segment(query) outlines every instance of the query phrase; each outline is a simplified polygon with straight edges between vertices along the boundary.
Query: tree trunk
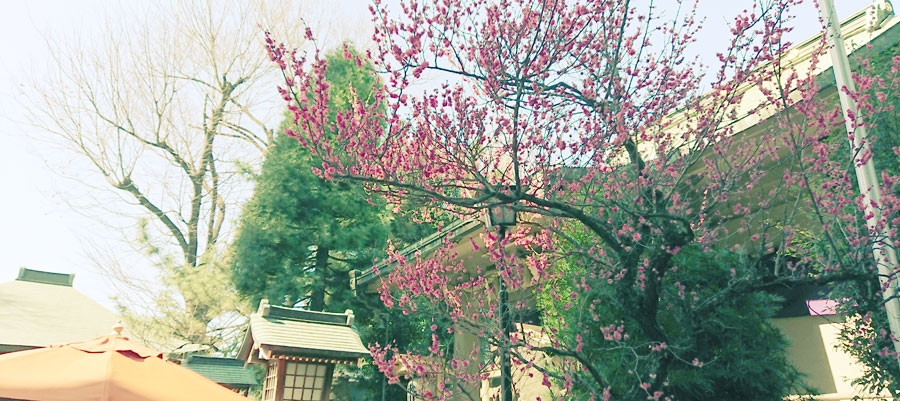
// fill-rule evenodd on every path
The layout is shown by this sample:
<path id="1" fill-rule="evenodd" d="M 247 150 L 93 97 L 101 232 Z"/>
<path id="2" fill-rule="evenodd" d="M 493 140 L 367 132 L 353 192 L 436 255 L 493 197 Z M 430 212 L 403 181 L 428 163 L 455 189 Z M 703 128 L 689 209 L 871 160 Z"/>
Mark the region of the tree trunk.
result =
<path id="1" fill-rule="evenodd" d="M 310 300 L 309 309 L 315 311 L 324 311 L 325 307 L 325 282 L 327 274 L 329 254 L 329 248 L 319 246 L 316 252 L 315 281 L 312 286 L 312 292 L 310 296 Z"/>

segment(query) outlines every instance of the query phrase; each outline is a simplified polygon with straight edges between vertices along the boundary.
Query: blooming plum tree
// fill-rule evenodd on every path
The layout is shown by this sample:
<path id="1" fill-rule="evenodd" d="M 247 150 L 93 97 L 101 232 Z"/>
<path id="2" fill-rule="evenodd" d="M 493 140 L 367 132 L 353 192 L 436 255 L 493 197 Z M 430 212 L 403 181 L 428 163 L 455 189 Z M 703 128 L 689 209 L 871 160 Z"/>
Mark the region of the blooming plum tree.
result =
<path id="1" fill-rule="evenodd" d="M 764 291 L 783 285 L 840 281 L 872 275 L 871 236 L 862 223 L 859 205 L 866 199 L 854 195 L 850 163 L 829 157 L 839 144 L 820 140 L 842 123 L 841 114 L 816 81 L 824 41 L 807 45 L 802 62 L 782 60 L 790 44 L 784 41 L 794 0 L 767 0 L 733 18 L 730 43 L 707 75 L 698 61 L 685 57 L 698 42 L 695 8 L 680 5 L 674 17 L 665 17 L 656 7 L 627 1 L 487 0 L 424 2 L 410 0 L 394 11 L 377 1 L 371 8 L 376 25 L 373 50 L 359 64 L 371 62 L 385 78 L 368 99 L 356 99 L 354 108 L 330 116 L 326 61 L 320 53 L 301 54 L 267 37 L 270 56 L 285 72 L 286 84 L 281 90 L 299 128 L 289 133 L 324 161 L 317 171 L 324 178 L 360 181 L 396 202 L 412 199 L 467 219 L 499 205 L 511 206 L 526 221 L 506 236 L 490 230 L 469 245 L 485 253 L 497 270 L 489 271 L 460 256 L 451 235 L 433 255 L 392 253 L 393 273 L 384 272 L 382 298 L 388 306 L 412 312 L 427 309 L 450 317 L 451 327 L 431 326 L 435 338 L 429 355 L 402 357 L 402 351 L 383 345 L 372 350 L 385 373 L 393 375 L 395 362 L 409 365 L 408 373 L 443 378 L 429 392 L 434 398 L 480 397 L 471 384 L 485 379 L 494 362 L 492 350 L 510 350 L 517 371 L 542 376 L 544 384 L 572 397 L 595 399 L 703 399 L 749 389 L 745 383 L 767 379 L 772 391 L 758 396 L 777 400 L 791 390 L 793 373 L 777 346 L 767 355 L 737 352 L 738 342 L 764 338 L 781 343 L 766 321 L 776 306 Z M 501 281 L 515 297 L 514 309 L 540 309 L 546 321 L 541 332 L 518 330 L 506 338 L 494 295 Z M 472 333 L 490 345 L 452 356 L 441 332 Z M 747 319 L 740 330 L 755 330 L 756 336 L 734 331 L 734 315 Z M 722 328 L 713 341 L 709 325 Z M 766 363 L 773 371 L 747 367 Z"/>
<path id="2" fill-rule="evenodd" d="M 900 374 L 897 357 L 893 350 L 893 337 L 890 333 L 882 298 L 879 294 L 881 288 L 875 274 L 852 282 L 842 283 L 834 287 L 832 298 L 846 300 L 839 308 L 840 312 L 850 317 L 842 328 L 841 338 L 843 349 L 865 363 L 866 373 L 854 383 L 877 393 L 887 390 L 894 394 L 900 392 L 897 378 Z M 900 121 L 897 105 L 900 94 L 900 47 L 895 44 L 886 51 L 869 46 L 858 57 L 858 73 L 854 76 L 859 92 L 857 96 L 863 106 L 860 111 L 862 121 L 866 121 L 874 139 L 872 155 L 876 170 L 882 173 L 886 188 L 892 192 L 886 203 L 894 201 L 900 190 L 894 183 L 900 171 L 900 166 L 897 162 L 897 125 Z M 841 147 L 834 157 L 850 158 L 849 145 Z"/>

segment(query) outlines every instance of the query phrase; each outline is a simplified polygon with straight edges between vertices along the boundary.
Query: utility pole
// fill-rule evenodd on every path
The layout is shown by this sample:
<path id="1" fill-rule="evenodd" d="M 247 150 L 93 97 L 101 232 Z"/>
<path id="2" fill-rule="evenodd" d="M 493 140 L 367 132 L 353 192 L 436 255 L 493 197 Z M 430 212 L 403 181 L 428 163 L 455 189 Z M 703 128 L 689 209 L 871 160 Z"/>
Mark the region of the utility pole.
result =
<path id="1" fill-rule="evenodd" d="M 866 222 L 870 236 L 874 237 L 872 248 L 878 271 L 879 280 L 883 289 L 882 293 L 895 351 L 900 353 L 900 301 L 897 299 L 898 287 L 896 278 L 898 262 L 889 228 L 883 218 L 881 207 L 881 195 L 880 184 L 875 171 L 871 155 L 871 145 L 867 140 L 866 128 L 861 122 L 856 102 L 848 94 L 856 91 L 843 41 L 840 32 L 840 23 L 837 17 L 832 0 L 818 0 L 819 8 L 826 26 L 826 38 L 830 47 L 829 53 L 831 57 L 835 78 L 852 152 L 854 153 L 854 162 L 860 193 L 865 198 L 864 211 L 867 217 Z M 854 116 L 856 124 L 851 120 L 850 115 Z M 860 160 L 865 156 L 868 160 Z"/>

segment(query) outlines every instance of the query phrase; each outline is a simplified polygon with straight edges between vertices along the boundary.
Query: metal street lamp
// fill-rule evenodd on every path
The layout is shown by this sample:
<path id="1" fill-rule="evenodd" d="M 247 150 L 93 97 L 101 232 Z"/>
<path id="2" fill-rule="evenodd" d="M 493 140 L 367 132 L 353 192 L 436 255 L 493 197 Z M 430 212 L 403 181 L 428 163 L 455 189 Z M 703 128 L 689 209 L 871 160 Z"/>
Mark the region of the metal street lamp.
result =
<path id="1" fill-rule="evenodd" d="M 511 320 L 508 308 L 508 295 L 503 274 L 505 269 L 503 241 L 508 227 L 516 226 L 517 220 L 517 213 L 510 204 L 503 204 L 487 208 L 487 228 L 498 227 L 498 245 L 500 249 L 501 258 L 497 264 L 499 293 L 498 310 L 500 316 L 501 334 L 500 350 L 501 388 L 501 401 L 512 401 L 511 364 L 509 353 L 510 333 Z"/>
<path id="2" fill-rule="evenodd" d="M 501 230 L 505 230 L 506 227 L 511 227 L 517 225 L 517 214 L 511 205 L 506 204 L 489 207 L 487 215 L 488 216 L 487 223 L 488 227 L 499 226 Z"/>

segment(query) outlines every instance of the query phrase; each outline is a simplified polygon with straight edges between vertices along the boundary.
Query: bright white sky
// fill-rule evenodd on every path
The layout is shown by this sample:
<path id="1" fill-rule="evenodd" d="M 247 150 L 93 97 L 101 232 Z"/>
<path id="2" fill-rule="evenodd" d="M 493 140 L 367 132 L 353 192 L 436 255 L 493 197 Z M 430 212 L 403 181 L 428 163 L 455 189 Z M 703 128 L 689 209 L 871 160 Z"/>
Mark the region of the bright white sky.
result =
<path id="1" fill-rule="evenodd" d="M 43 36 L 90 29 L 101 24 L 104 8 L 111 2 L 100 0 L 33 0 L 25 2 L 6 2 L 0 17 L 0 139 L 0 185 L 3 195 L 0 199 L 0 282 L 14 281 L 20 267 L 76 274 L 75 288 L 112 309 L 113 292 L 87 256 L 84 239 L 110 235 L 107 228 L 94 222 L 71 209 L 59 195 L 88 190 L 58 176 L 47 166 L 57 166 L 72 158 L 70 154 L 43 149 L 35 139 L 44 134 L 38 129 L 24 123 L 24 112 L 21 93 L 29 77 L 45 69 L 49 62 Z M 720 50 L 727 35 L 724 26 L 736 12 L 751 5 L 753 0 L 708 0 L 701 7 L 701 14 L 707 18 L 706 28 L 701 38 L 702 48 Z M 798 9 L 797 28 L 790 39 L 795 43 L 813 35 L 819 29 L 817 13 L 811 0 Z M 843 19 L 867 5 L 869 1 L 851 0 L 835 0 L 838 16 Z M 353 0 L 354 7 L 348 7 L 348 12 L 367 12 Z"/>
<path id="2" fill-rule="evenodd" d="M 42 134 L 23 123 L 23 105 L 19 103 L 22 84 L 30 73 L 44 68 L 49 62 L 42 35 L 52 32 L 65 32 L 96 25 L 103 2 L 99 0 L 59 1 L 40 0 L 25 2 L 8 2 L 0 16 L 0 116 L 0 168 L 4 195 L 0 201 L 0 282 L 12 281 L 17 275 L 20 267 L 76 274 L 75 287 L 99 302 L 111 307 L 110 294 L 102 278 L 95 270 L 82 251 L 80 238 L 102 229 L 68 208 L 59 197 L 59 185 L 71 185 L 55 175 L 34 149 L 39 145 L 28 139 Z M 72 157 L 67 154 L 56 157 Z"/>

